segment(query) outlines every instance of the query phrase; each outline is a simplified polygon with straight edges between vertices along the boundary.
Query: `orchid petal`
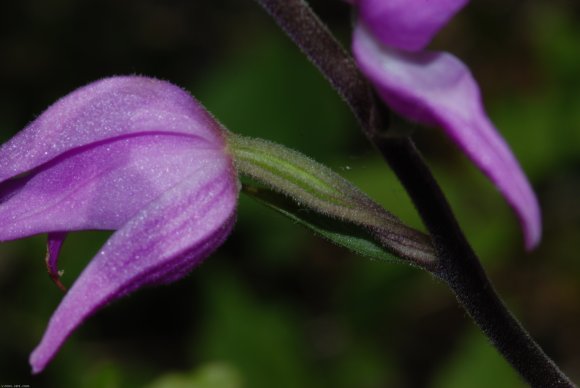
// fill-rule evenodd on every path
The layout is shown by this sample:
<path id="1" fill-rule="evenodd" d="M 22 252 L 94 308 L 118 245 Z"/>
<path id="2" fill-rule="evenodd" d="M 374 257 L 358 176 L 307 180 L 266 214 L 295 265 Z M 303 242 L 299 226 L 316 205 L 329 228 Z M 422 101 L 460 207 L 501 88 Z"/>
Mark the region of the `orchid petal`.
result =
<path id="1" fill-rule="evenodd" d="M 224 157 L 223 145 L 218 149 L 204 140 L 195 137 L 172 134 L 161 135 L 144 133 L 140 136 L 125 138 L 115 138 L 107 142 L 101 142 L 66 153 L 21 178 L 22 182 L 8 194 L 0 195 L 0 241 L 15 239 L 46 232 L 96 229 L 105 230 L 114 230 L 120 227 L 152 200 L 182 180 L 193 171 L 205 168 L 216 160 Z M 15 186 L 14 180 L 0 184 L 0 192 L 3 186 Z"/>
<path id="2" fill-rule="evenodd" d="M 56 310 L 40 343 L 31 355 L 30 360 L 34 373 L 40 372 L 52 358 L 69 335 L 86 319 L 105 305 L 143 286 L 171 281 L 183 276 L 221 244 L 228 234 L 233 224 L 238 191 L 237 183 L 230 158 L 224 157 L 202 169 L 195 171 L 178 185 L 169 190 L 133 218 L 114 234 L 82 273 Z"/>
<path id="3" fill-rule="evenodd" d="M 355 5 L 359 7 L 360 17 L 364 23 L 383 44 L 397 48 L 412 51 L 418 51 L 427 46 L 437 32 L 466 4 L 469 0 L 358 0 Z"/>
<path id="4" fill-rule="evenodd" d="M 467 67 L 451 54 L 430 52 L 408 53 L 386 47 L 380 44 L 363 25 L 359 24 L 355 30 L 353 40 L 353 51 L 359 67 L 374 85 L 382 99 L 397 113 L 424 124 L 439 126 L 453 139 L 466 154 L 491 180 L 518 214 L 524 233 L 526 247 L 530 249 L 537 245 L 541 237 L 541 218 L 538 202 L 522 170 L 508 146 L 496 130 L 484 111 L 478 86 Z"/>
<path id="5" fill-rule="evenodd" d="M 69 94 L 58 101 L 9 141 L 0 147 L 0 182 L 33 169 L 72 149 L 111 138 L 146 132 L 186 134 L 204 139 L 213 144 L 223 144 L 221 127 L 204 108 L 185 91 L 167 82 L 145 77 L 130 76 L 128 77 L 113 77 L 92 83 Z"/>
<path id="6" fill-rule="evenodd" d="M 66 291 L 66 287 L 62 283 L 60 279 L 62 272 L 58 270 L 58 260 L 61 249 L 65 239 L 66 239 L 67 233 L 63 232 L 55 232 L 53 233 L 49 233 L 47 239 L 47 252 L 45 260 L 48 273 L 50 277 L 53 281 L 62 291 Z"/>

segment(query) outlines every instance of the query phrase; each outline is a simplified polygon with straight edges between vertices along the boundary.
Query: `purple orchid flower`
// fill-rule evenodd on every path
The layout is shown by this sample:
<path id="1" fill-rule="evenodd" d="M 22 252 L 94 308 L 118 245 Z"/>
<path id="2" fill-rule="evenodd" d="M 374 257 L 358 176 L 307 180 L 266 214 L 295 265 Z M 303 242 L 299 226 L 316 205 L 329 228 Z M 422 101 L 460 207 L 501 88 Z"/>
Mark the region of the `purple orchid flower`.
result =
<path id="1" fill-rule="evenodd" d="M 166 82 L 137 76 L 104 79 L 77 90 L 58 101 L 22 131 L 0 148 L 0 241 L 17 239 L 41 233 L 49 233 L 47 260 L 49 271 L 56 279 L 58 254 L 67 232 L 82 230 L 115 230 L 115 232 L 74 283 L 51 318 L 43 338 L 29 359 L 35 374 L 42 371 L 72 331 L 104 305 L 144 286 L 172 282 L 183 277 L 221 244 L 233 228 L 239 186 L 233 162 L 226 145 L 223 128 L 205 109 L 186 92 Z"/>
<path id="2" fill-rule="evenodd" d="M 352 47 L 355 58 L 360 69 L 374 85 L 380 97 L 396 112 L 410 119 L 426 125 L 441 127 L 446 133 L 490 179 L 514 209 L 520 220 L 524 234 L 526 249 L 533 249 L 541 240 L 541 218 L 539 206 L 534 193 L 515 157 L 484 111 L 479 88 L 468 68 L 459 59 L 448 53 L 422 51 L 441 27 L 466 4 L 468 0 L 350 0 L 359 9 L 359 22 L 355 28 Z"/>

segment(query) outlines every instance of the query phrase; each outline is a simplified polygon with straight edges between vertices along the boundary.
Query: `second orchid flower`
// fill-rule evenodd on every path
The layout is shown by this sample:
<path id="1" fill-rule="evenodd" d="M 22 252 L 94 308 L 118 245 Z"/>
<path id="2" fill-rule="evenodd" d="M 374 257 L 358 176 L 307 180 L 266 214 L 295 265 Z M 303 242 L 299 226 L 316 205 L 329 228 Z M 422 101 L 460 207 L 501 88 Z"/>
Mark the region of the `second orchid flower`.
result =
<path id="1" fill-rule="evenodd" d="M 350 2 L 358 8 L 359 19 L 354 31 L 352 49 L 359 68 L 371 82 L 379 95 L 388 106 L 404 117 L 423 124 L 442 128 L 445 132 L 482 171 L 494 184 L 513 208 L 520 219 L 527 249 L 533 249 L 541 240 L 541 215 L 536 197 L 525 175 L 511 151 L 484 111 L 479 88 L 467 66 L 454 56 L 443 52 L 423 51 L 435 34 L 466 4 L 468 0 L 354 0 Z"/>

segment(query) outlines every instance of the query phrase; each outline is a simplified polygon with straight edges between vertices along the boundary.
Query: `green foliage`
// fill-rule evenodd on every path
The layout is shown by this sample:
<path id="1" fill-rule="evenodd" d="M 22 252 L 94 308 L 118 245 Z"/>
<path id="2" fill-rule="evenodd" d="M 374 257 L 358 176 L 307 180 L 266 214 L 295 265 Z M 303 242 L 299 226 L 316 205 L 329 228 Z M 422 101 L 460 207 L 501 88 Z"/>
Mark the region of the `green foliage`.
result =
<path id="1" fill-rule="evenodd" d="M 148 388 L 242 388 L 241 379 L 237 371 L 229 365 L 221 363 L 200 366 L 190 373 L 176 373 L 164 375 L 146 387 Z"/>
<path id="2" fill-rule="evenodd" d="M 249 387 L 266 388 L 274 386 L 282 388 L 301 387 L 315 387 L 305 355 L 304 340 L 295 316 L 290 308 L 281 308 L 273 303 L 258 302 L 256 297 L 240 279 L 235 278 L 231 272 L 221 270 L 207 275 L 204 281 L 207 287 L 207 298 L 208 314 L 201 318 L 203 322 L 201 333 L 195 346 L 204 359 L 226 362 L 237 367 Z"/>
<path id="3" fill-rule="evenodd" d="M 434 388 L 462 388 L 466 387 L 475 388 L 501 387 L 522 388 L 527 386 L 517 374 L 513 370 L 506 361 L 502 358 L 481 333 L 473 331 L 469 331 L 464 337 L 456 352 L 449 361 L 447 365 L 441 372 L 439 376 L 435 381 Z"/>

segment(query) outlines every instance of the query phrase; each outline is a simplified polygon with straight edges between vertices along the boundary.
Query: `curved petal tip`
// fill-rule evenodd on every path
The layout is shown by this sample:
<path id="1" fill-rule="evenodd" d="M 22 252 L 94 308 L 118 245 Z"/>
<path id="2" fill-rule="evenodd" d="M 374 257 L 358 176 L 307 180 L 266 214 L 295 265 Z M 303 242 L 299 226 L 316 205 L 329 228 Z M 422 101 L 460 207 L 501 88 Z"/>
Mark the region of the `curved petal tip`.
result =
<path id="1" fill-rule="evenodd" d="M 542 223 L 541 210 L 536 197 L 531 187 L 529 197 L 530 195 L 529 205 L 525 207 L 521 205 L 521 209 L 516 210 L 519 216 L 524 235 L 525 247 L 527 251 L 531 251 L 537 247 L 541 241 L 542 235 Z"/>

